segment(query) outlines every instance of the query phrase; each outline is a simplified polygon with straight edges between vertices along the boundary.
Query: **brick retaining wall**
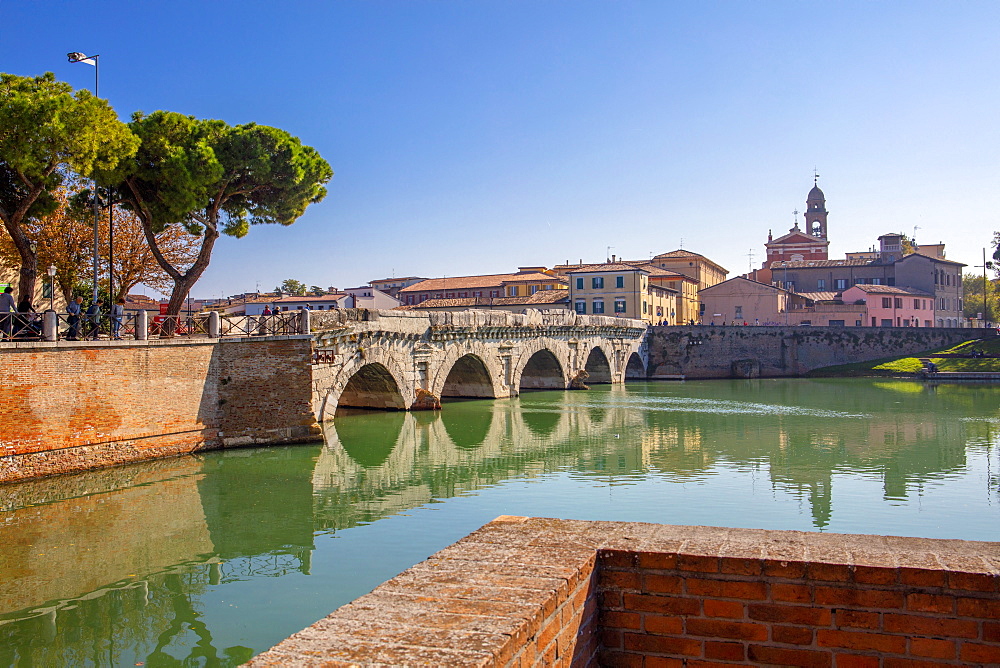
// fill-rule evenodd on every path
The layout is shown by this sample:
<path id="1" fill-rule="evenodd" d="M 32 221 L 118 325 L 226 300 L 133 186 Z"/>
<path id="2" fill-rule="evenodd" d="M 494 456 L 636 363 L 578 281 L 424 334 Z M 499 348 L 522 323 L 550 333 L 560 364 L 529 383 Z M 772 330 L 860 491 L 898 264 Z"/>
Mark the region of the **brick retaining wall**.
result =
<path id="1" fill-rule="evenodd" d="M 308 441 L 321 438 L 311 408 L 312 399 L 309 337 L 244 339 L 104 342 L 17 343 L 0 346 L 0 483 L 230 446 Z"/>
<path id="2" fill-rule="evenodd" d="M 716 666 L 748 664 L 845 667 L 868 666 L 995 665 L 1000 662 L 1000 543 L 873 536 L 501 517 L 252 660 L 250 666 L 446 665 L 453 666 Z"/>

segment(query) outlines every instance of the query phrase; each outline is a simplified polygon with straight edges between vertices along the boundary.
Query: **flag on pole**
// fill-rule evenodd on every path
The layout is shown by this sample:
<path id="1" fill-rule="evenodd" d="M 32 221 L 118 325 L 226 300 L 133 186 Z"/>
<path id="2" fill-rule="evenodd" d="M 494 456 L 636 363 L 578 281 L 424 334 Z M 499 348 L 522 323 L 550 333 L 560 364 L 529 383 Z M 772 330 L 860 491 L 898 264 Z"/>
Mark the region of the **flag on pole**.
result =
<path id="1" fill-rule="evenodd" d="M 97 55 L 90 57 L 86 56 L 84 53 L 78 52 L 72 52 L 67 54 L 68 60 L 73 63 L 80 62 L 88 64 L 97 67 Z"/>

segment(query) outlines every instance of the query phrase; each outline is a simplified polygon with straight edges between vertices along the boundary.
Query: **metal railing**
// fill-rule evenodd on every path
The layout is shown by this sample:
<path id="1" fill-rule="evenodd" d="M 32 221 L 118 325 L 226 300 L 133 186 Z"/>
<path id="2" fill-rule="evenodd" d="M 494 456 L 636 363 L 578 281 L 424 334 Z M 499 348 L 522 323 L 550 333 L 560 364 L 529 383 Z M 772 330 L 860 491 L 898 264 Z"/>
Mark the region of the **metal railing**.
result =
<path id="1" fill-rule="evenodd" d="M 137 322 L 138 316 L 134 313 L 127 313 L 120 317 L 113 317 L 106 313 L 97 315 L 82 313 L 78 315 L 66 313 L 56 313 L 56 338 L 60 340 L 98 340 L 109 339 L 114 340 L 135 339 L 138 328 Z"/>
<path id="2" fill-rule="evenodd" d="M 0 314 L 0 339 L 11 341 L 35 341 L 46 340 L 46 322 L 52 327 L 51 340 L 75 341 L 192 338 L 266 336 L 284 336 L 301 334 L 302 317 L 298 311 L 263 316 L 223 316 L 213 313 L 167 316 L 148 316 L 144 313 L 129 312 L 115 319 L 108 314 L 73 314 L 62 312 Z M 219 329 L 214 333 L 213 319 Z"/>
<path id="3" fill-rule="evenodd" d="M 221 316 L 220 321 L 220 336 L 271 336 L 292 335 L 300 333 L 299 315 L 297 311 L 291 312 L 256 316 Z"/>

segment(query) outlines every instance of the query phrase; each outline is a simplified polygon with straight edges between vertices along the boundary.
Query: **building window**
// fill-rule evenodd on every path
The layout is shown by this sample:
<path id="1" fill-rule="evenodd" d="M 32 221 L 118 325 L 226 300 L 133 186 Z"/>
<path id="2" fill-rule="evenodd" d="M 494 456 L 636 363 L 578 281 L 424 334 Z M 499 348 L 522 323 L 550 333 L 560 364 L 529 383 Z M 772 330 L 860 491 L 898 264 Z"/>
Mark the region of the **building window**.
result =
<path id="1" fill-rule="evenodd" d="M 490 293 L 490 297 L 500 297 L 500 290 L 491 290 Z"/>
<path id="2" fill-rule="evenodd" d="M 647 314 L 648 310 L 647 311 L 648 307 L 647 302 L 643 299 L 642 305 L 642 309 L 643 315 Z"/>
<path id="3" fill-rule="evenodd" d="M 885 308 L 890 308 L 892 307 L 892 303 L 891 298 L 887 297 L 883 297 L 882 300 L 882 307 Z"/>
<path id="4" fill-rule="evenodd" d="M 835 290 L 843 290 L 847 288 L 847 279 L 835 279 L 834 284 L 835 282 Z"/>
<path id="5" fill-rule="evenodd" d="M 902 298 L 894 298 L 894 304 L 895 308 L 901 308 L 903 307 Z"/>
<path id="6" fill-rule="evenodd" d="M 583 300 L 577 300 L 575 303 L 575 310 L 577 314 L 586 314 L 586 302 Z"/>
<path id="7" fill-rule="evenodd" d="M 735 312 L 734 317 L 737 319 L 741 320 L 743 319 L 743 315 L 742 306 L 735 306 Z"/>
<path id="8" fill-rule="evenodd" d="M 616 279 L 616 288 L 624 288 L 624 276 L 617 276 Z"/>
<path id="9" fill-rule="evenodd" d="M 538 291 L 539 287 L 539 286 L 532 285 L 531 287 L 530 285 L 530 294 L 534 294 Z"/>
<path id="10" fill-rule="evenodd" d="M 825 279 L 818 279 L 817 282 L 817 290 L 821 291 L 825 290 L 826 286 L 826 282 Z"/>
<path id="11" fill-rule="evenodd" d="M 592 289 L 601 289 L 604 288 L 603 277 L 592 277 Z"/>
<path id="12" fill-rule="evenodd" d="M 616 299 L 614 306 L 614 313 L 626 313 L 626 301 L 623 299 Z"/>
<path id="13" fill-rule="evenodd" d="M 858 277 L 854 278 L 854 284 L 856 285 L 861 284 L 865 284 L 865 279 L 861 277 Z"/>
<path id="14" fill-rule="evenodd" d="M 874 285 L 881 285 L 882 283 L 882 279 L 880 278 L 872 278 L 871 280 L 871 284 Z"/>
<path id="15" fill-rule="evenodd" d="M 604 304 L 603 300 L 594 300 L 592 303 L 592 313 L 596 314 L 600 314 L 604 313 Z"/>
<path id="16" fill-rule="evenodd" d="M 914 299 L 914 309 L 916 310 L 920 310 L 921 306 L 921 300 L 917 299 Z"/>
<path id="17" fill-rule="evenodd" d="M 580 277 L 576 277 L 576 289 L 580 290 L 584 289 L 584 278 Z"/>
<path id="18" fill-rule="evenodd" d="M 509 286 L 508 289 L 508 296 L 518 296 L 518 286 Z"/>

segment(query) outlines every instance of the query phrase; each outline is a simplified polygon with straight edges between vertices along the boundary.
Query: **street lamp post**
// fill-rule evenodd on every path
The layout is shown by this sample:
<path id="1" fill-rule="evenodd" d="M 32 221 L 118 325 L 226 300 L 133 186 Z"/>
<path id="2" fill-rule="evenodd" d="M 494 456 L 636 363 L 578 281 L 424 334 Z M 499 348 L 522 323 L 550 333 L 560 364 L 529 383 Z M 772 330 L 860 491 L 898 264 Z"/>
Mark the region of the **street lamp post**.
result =
<path id="1" fill-rule="evenodd" d="M 54 311 L 54 279 L 57 272 L 57 268 L 53 265 L 49 265 L 47 272 L 50 279 L 50 307 L 49 311 Z"/>
<path id="2" fill-rule="evenodd" d="M 97 190 L 97 181 L 95 175 L 93 187 L 94 210 L 93 243 L 93 278 L 92 303 L 96 303 L 98 295 L 98 275 L 99 271 L 98 260 L 99 225 L 100 216 L 99 211 L 99 202 Z M 83 63 L 95 66 L 95 77 L 94 98 L 99 97 L 99 53 L 89 57 L 80 52 L 71 52 L 66 55 L 70 63 Z"/>

